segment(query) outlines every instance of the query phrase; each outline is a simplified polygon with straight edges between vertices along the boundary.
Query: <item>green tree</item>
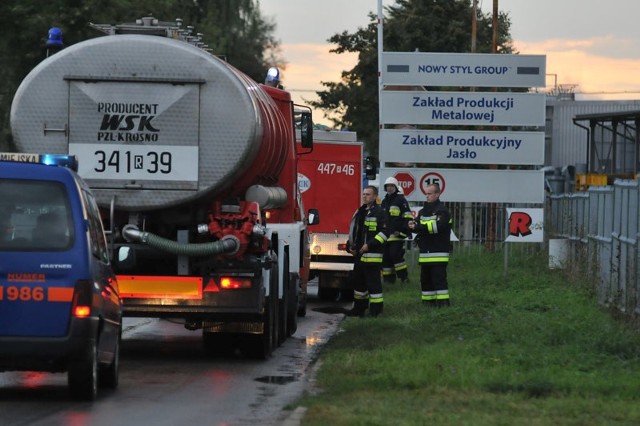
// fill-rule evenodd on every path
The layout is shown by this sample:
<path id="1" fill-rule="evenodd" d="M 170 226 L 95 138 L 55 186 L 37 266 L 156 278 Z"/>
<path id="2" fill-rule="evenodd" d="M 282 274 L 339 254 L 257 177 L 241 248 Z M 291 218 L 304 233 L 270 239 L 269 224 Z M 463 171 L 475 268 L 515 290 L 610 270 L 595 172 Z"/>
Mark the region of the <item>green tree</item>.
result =
<path id="1" fill-rule="evenodd" d="M 194 32 L 203 34 L 203 40 L 214 52 L 258 82 L 263 81 L 268 67 L 276 65 L 284 68 L 284 62 L 279 56 L 279 46 L 274 36 L 275 24 L 270 20 L 262 17 L 257 0 L 51 0 L 44 2 L 37 0 L 1 0 L 0 5 L 0 25 L 3 30 L 3 36 L 0 40 L 0 136 L 0 150 L 12 149 L 10 141 L 9 116 L 13 95 L 27 73 L 48 55 L 46 41 L 49 28 L 56 26 L 62 30 L 65 46 L 103 35 L 90 27 L 88 23 L 119 23 L 132 22 L 143 16 L 153 16 L 162 21 L 172 22 L 177 18 L 182 18 L 185 25 L 194 26 Z"/>
<path id="2" fill-rule="evenodd" d="M 360 139 L 364 141 L 369 154 L 378 155 L 378 88 L 377 15 L 369 12 L 370 24 L 351 34 L 346 31 L 332 36 L 328 41 L 336 45 L 330 52 L 338 54 L 349 52 L 358 53 L 358 62 L 351 70 L 343 71 L 339 82 L 322 82 L 325 90 L 317 92 L 319 100 L 311 103 L 313 107 L 323 110 L 336 127 L 347 128 L 357 132 Z M 393 6 L 384 7 L 384 51 L 415 52 L 470 52 L 472 39 L 471 33 L 473 9 L 470 0 L 397 0 Z M 476 51 L 480 53 L 492 53 L 492 16 L 478 11 L 477 18 Z M 507 14 L 499 13 L 498 23 L 497 52 L 504 53 L 513 53 L 510 35 L 510 21 Z"/>
<path id="3" fill-rule="evenodd" d="M 275 29 L 275 23 L 261 15 L 258 4 L 253 0 L 218 0 L 212 2 L 207 10 L 202 10 L 201 27 L 208 28 L 206 40 L 215 53 L 222 56 L 230 63 L 258 82 L 264 81 L 268 68 L 272 66 L 279 66 L 284 69 L 284 61 L 280 56 L 279 44 L 274 35 Z"/>

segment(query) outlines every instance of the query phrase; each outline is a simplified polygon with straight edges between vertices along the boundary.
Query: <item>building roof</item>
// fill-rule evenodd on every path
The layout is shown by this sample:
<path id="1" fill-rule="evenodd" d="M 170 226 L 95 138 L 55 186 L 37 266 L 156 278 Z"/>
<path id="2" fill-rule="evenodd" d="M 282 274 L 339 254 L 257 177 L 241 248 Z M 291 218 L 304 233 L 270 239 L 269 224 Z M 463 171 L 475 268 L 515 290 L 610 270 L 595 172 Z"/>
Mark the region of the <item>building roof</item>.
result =
<path id="1" fill-rule="evenodd" d="M 588 120 L 601 121 L 624 121 L 640 119 L 640 110 L 632 110 L 628 111 L 620 111 L 600 113 L 586 114 L 576 115 L 573 121 L 584 121 Z"/>

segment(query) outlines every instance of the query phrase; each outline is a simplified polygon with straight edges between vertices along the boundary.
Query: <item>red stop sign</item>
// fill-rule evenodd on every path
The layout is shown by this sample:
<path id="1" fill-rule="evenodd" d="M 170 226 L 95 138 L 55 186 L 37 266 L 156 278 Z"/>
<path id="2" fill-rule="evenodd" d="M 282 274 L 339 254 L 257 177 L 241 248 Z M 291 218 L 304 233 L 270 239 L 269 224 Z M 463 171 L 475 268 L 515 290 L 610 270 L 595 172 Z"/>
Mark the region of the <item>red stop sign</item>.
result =
<path id="1" fill-rule="evenodd" d="M 415 182 L 414 178 L 410 173 L 404 172 L 397 172 L 394 176 L 397 180 L 405 196 L 409 196 L 413 192 L 415 188 Z"/>

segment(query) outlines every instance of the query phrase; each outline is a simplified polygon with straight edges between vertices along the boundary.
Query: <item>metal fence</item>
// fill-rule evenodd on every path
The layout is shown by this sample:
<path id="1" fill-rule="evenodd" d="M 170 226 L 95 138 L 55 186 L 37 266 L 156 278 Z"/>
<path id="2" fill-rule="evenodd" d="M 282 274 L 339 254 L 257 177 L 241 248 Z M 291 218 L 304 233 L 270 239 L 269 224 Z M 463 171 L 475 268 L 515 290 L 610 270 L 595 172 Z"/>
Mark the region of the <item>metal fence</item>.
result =
<path id="1" fill-rule="evenodd" d="M 481 253 L 487 251 L 500 251 L 505 249 L 505 240 L 508 235 L 507 225 L 508 221 L 507 208 L 515 207 L 511 204 L 499 203 L 462 203 L 445 202 L 452 215 L 452 229 L 456 239 L 453 243 L 453 253 Z M 544 249 L 544 244 L 530 243 L 510 243 L 508 250 L 510 254 L 515 255 L 524 253 L 530 254 Z M 413 264 L 413 258 L 411 250 L 416 251 L 416 247 L 409 242 L 408 247 L 410 256 L 408 261 Z M 518 204 L 518 208 L 540 208 L 540 205 L 528 205 Z"/>
<path id="2" fill-rule="evenodd" d="M 501 247 L 508 236 L 508 230 L 507 226 L 508 220 L 507 208 L 513 207 L 513 204 L 497 203 L 453 203 L 445 202 L 451 213 L 452 219 L 452 229 L 458 241 L 454 243 L 455 247 L 461 249 L 465 248 L 480 247 L 492 249 Z M 528 205 L 518 204 L 518 208 L 540 208 L 540 205 Z M 528 244 L 521 244 L 525 246 Z"/>
<path id="3" fill-rule="evenodd" d="M 638 243 L 640 218 L 638 209 L 640 197 L 639 181 L 633 180 L 616 180 L 613 186 L 591 187 L 586 192 L 554 195 L 548 196 L 545 215 L 545 227 L 548 238 L 553 239 L 558 238 L 566 241 L 567 261 L 591 274 L 595 277 L 599 304 L 616 308 L 623 313 L 630 315 L 640 315 L 640 295 L 639 256 Z"/>
<path id="4" fill-rule="evenodd" d="M 454 232 L 459 241 L 454 242 L 454 251 L 508 250 L 512 254 L 520 253 L 547 252 L 551 241 L 561 242 L 563 265 L 575 276 L 581 275 L 596 292 L 599 303 L 605 306 L 617 308 L 620 312 L 632 316 L 640 315 L 640 251 L 638 241 L 640 237 L 640 186 L 637 180 L 618 180 L 612 186 L 591 187 L 586 191 L 551 195 L 547 196 L 545 204 L 545 243 L 513 243 L 506 246 L 504 242 L 507 236 L 507 208 L 513 205 L 494 203 L 446 203 L 452 214 Z M 408 260 L 413 263 L 412 248 Z M 540 207 L 538 204 L 524 207 Z"/>

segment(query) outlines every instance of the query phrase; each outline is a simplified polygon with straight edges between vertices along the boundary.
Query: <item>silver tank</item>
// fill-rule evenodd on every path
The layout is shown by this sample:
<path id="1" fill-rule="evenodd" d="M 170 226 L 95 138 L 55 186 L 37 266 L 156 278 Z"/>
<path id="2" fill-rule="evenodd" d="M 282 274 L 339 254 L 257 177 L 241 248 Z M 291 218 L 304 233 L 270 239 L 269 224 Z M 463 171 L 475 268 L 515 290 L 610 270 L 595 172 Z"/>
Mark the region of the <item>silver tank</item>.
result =
<path id="1" fill-rule="evenodd" d="M 258 85 L 218 58 L 195 46 L 173 39 L 147 35 L 116 35 L 96 38 L 73 45 L 44 60 L 25 78 L 15 95 L 11 111 L 12 132 L 19 152 L 73 154 L 79 158 L 79 174 L 90 184 L 100 205 L 108 205 L 114 198 L 116 207 L 127 210 L 148 210 L 179 205 L 224 192 L 237 180 L 248 181 L 247 175 L 254 172 L 261 159 L 282 151 L 287 135 L 274 134 L 264 123 L 273 121 L 269 114 L 279 113 L 270 100 Z"/>

